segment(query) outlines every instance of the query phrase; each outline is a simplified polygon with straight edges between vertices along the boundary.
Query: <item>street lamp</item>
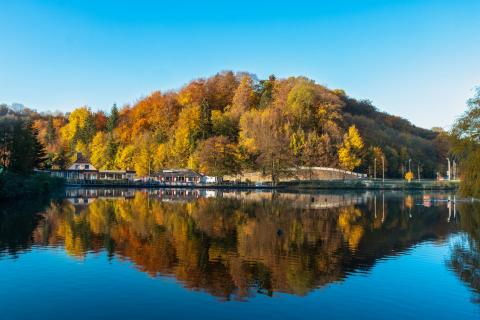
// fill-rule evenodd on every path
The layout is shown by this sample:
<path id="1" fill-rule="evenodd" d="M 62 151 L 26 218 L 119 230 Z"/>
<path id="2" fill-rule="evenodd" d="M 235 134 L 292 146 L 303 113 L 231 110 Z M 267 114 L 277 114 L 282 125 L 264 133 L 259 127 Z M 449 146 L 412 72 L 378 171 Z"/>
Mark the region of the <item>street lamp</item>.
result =
<path id="1" fill-rule="evenodd" d="M 382 156 L 382 182 L 384 182 L 385 178 L 385 167 L 384 160 L 384 156 Z"/>
<path id="2" fill-rule="evenodd" d="M 448 180 L 451 180 L 451 173 L 450 169 L 451 171 L 450 164 L 450 159 L 448 158 L 446 158 L 448 163 L 448 169 L 447 174 Z"/>

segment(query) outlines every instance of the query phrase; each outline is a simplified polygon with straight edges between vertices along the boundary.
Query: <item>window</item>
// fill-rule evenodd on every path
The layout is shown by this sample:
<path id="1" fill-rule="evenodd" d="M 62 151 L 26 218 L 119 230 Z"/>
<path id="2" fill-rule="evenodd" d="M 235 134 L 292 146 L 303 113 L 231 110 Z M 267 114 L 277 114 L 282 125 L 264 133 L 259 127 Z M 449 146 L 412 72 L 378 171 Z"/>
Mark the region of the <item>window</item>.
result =
<path id="1" fill-rule="evenodd" d="M 75 165 L 75 169 L 78 169 L 76 170 L 80 169 L 80 165 L 76 164 L 78 165 Z"/>
<path id="2" fill-rule="evenodd" d="M 89 169 L 89 165 L 85 165 L 85 170 L 88 170 Z"/>

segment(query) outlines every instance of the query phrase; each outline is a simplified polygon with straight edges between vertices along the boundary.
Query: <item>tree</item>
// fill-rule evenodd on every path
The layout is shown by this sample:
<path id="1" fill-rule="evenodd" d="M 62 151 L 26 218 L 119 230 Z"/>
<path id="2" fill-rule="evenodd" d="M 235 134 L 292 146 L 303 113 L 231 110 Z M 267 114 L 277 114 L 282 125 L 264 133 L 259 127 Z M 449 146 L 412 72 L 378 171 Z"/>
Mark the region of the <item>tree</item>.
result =
<path id="1" fill-rule="evenodd" d="M 243 115 L 240 120 L 240 128 L 241 128 L 239 140 L 240 146 L 256 158 L 256 162 L 260 167 L 264 173 L 270 175 L 273 183 L 277 182 L 282 174 L 287 174 L 289 169 L 293 163 L 291 154 L 289 133 L 288 128 L 285 123 L 285 119 L 282 115 L 281 110 L 274 108 L 268 108 L 264 110 L 251 110 Z"/>
<path id="2" fill-rule="evenodd" d="M 46 155 L 43 144 L 39 141 L 38 134 L 38 130 L 34 128 L 31 121 L 20 119 L 9 119 L 0 121 L 0 152 L 1 164 L 3 168 L 13 172 L 24 174 L 28 174 L 35 168 L 43 168 L 46 160 Z"/>
<path id="3" fill-rule="evenodd" d="M 117 148 L 116 144 L 113 140 L 112 135 L 102 132 L 98 132 L 93 139 L 90 148 L 90 152 L 91 156 L 90 159 L 93 165 L 98 169 L 114 169 L 115 165 L 116 148 Z"/>
<path id="4" fill-rule="evenodd" d="M 459 160 L 461 179 L 462 181 L 460 190 L 463 195 L 467 196 L 480 197 L 480 89 L 478 89 L 476 95 L 468 101 L 468 110 L 457 120 L 452 129 L 453 148 L 452 151 Z"/>
<path id="5" fill-rule="evenodd" d="M 52 167 L 53 169 L 62 170 L 66 169 L 69 161 L 68 157 L 68 153 L 66 149 L 63 145 L 61 145 L 58 152 L 53 155 L 52 160 Z"/>
<path id="6" fill-rule="evenodd" d="M 138 176 L 144 176 L 149 175 L 153 172 L 154 156 L 155 151 L 154 144 L 154 140 L 151 134 L 145 133 L 140 137 L 138 138 L 133 158 L 134 168 Z"/>
<path id="7" fill-rule="evenodd" d="M 254 102 L 255 98 L 255 94 L 253 88 L 253 82 L 251 78 L 246 74 L 242 79 L 239 85 L 236 89 L 232 100 L 232 104 L 228 112 L 234 121 L 238 122 L 242 114 L 251 108 Z"/>
<path id="8" fill-rule="evenodd" d="M 112 133 L 113 131 L 117 126 L 119 119 L 119 113 L 116 104 L 113 104 L 110 114 L 108 118 L 106 128 L 107 132 Z"/>
<path id="9" fill-rule="evenodd" d="M 193 154 L 199 134 L 201 113 L 199 105 L 182 108 L 176 126 L 172 148 L 172 157 L 178 167 L 186 167 L 188 162 L 189 157 Z"/>
<path id="10" fill-rule="evenodd" d="M 120 147 L 117 152 L 115 160 L 115 167 L 116 167 L 123 170 L 129 169 L 133 169 L 134 168 L 134 164 L 135 146 L 133 145 L 128 145 L 124 147 Z"/>
<path id="11" fill-rule="evenodd" d="M 414 176 L 413 172 L 412 171 L 408 171 L 405 175 L 405 180 L 408 180 L 406 181 L 411 182 L 413 180 Z"/>
<path id="12" fill-rule="evenodd" d="M 362 139 L 358 131 L 354 125 L 349 127 L 348 132 L 344 136 L 343 143 L 338 152 L 339 162 L 342 167 L 347 170 L 352 171 L 361 164 L 360 152 L 363 150 L 364 144 Z"/>
<path id="13" fill-rule="evenodd" d="M 206 99 L 202 100 L 200 117 L 199 126 L 199 135 L 201 139 L 205 139 L 209 137 L 211 135 L 212 131 L 212 121 L 211 119 L 212 111 Z"/>
<path id="14" fill-rule="evenodd" d="M 48 119 L 46 132 L 45 137 L 45 143 L 48 144 L 53 144 L 56 140 L 56 131 L 53 122 L 53 117 L 49 117 Z"/>
<path id="15" fill-rule="evenodd" d="M 226 136 L 215 136 L 217 137 L 212 137 L 200 143 L 197 149 L 197 155 L 200 171 L 212 176 L 219 177 L 230 174 L 236 174 L 240 172 L 240 158 L 235 146 Z"/>
<path id="16" fill-rule="evenodd" d="M 264 80 L 260 81 L 260 92 L 259 109 L 263 109 L 267 108 L 270 104 L 272 100 L 273 95 L 273 91 L 275 84 L 276 79 L 274 75 L 270 75 L 268 80 Z"/>

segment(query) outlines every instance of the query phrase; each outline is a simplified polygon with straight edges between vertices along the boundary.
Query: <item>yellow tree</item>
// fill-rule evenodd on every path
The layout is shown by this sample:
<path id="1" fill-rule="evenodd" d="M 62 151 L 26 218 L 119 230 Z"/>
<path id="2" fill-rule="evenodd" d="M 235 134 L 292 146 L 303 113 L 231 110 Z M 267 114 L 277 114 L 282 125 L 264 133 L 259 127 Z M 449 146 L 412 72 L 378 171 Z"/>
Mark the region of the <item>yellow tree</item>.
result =
<path id="1" fill-rule="evenodd" d="M 124 170 L 129 169 L 133 169 L 134 167 L 134 162 L 133 160 L 135 152 L 135 146 L 133 145 L 126 145 L 118 150 L 115 160 L 115 165 L 116 167 Z"/>
<path id="2" fill-rule="evenodd" d="M 413 180 L 414 176 L 413 172 L 412 171 L 408 171 L 405 175 L 405 180 L 408 180 L 406 181 L 411 182 Z"/>
<path id="3" fill-rule="evenodd" d="M 153 162 L 154 154 L 156 150 L 154 142 L 152 137 L 150 133 L 145 133 L 138 139 L 136 144 L 134 158 L 133 156 L 134 167 L 138 176 L 144 176 L 152 173 L 153 169 Z"/>
<path id="4" fill-rule="evenodd" d="M 231 118 L 238 122 L 242 114 L 246 112 L 253 105 L 255 98 L 255 94 L 253 88 L 253 82 L 251 78 L 246 74 L 242 79 L 239 85 L 235 91 L 232 101 L 232 106 L 230 107 L 229 114 Z"/>
<path id="5" fill-rule="evenodd" d="M 93 165 L 98 169 L 106 169 L 107 165 L 107 135 L 103 132 L 98 132 L 93 139 L 90 147 L 90 151 L 91 155 L 90 159 Z"/>
<path id="6" fill-rule="evenodd" d="M 200 116 L 200 107 L 195 105 L 187 107 L 185 107 L 181 112 L 178 120 L 176 124 L 172 154 L 176 161 L 178 166 L 183 167 L 187 165 L 189 158 L 193 152 L 195 147 L 195 141 L 199 132 Z"/>
<path id="7" fill-rule="evenodd" d="M 348 132 L 344 136 L 343 142 L 341 146 L 338 151 L 339 163 L 344 169 L 352 171 L 359 166 L 360 166 L 361 162 L 360 153 L 363 149 L 364 145 L 363 141 L 358 131 L 354 125 L 349 127 Z"/>
<path id="8" fill-rule="evenodd" d="M 90 112 L 87 107 L 76 108 L 68 117 L 68 122 L 61 130 L 61 136 L 64 142 L 71 143 L 78 134 L 81 129 L 85 128 L 88 119 L 90 115 Z"/>

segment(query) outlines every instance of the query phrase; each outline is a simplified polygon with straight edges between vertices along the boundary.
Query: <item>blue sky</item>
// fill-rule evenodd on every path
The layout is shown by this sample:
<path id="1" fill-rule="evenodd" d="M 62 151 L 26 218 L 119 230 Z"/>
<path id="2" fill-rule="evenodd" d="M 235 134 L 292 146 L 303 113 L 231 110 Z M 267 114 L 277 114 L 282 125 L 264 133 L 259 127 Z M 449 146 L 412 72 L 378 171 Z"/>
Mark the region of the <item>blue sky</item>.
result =
<path id="1" fill-rule="evenodd" d="M 19 102 L 41 111 L 50 110 L 67 111 L 86 104 L 93 109 L 109 110 L 114 101 L 120 105 L 131 103 L 155 90 L 177 89 L 192 79 L 211 75 L 222 70 L 249 71 L 263 78 L 273 73 L 279 77 L 305 75 L 331 88 L 342 88 L 352 97 L 371 100 L 380 109 L 406 118 L 422 127 L 442 126 L 447 127 L 466 109 L 465 101 L 473 95 L 475 86 L 480 85 L 480 1 L 405 0 L 391 1 L 368 0 L 304 1 L 242 1 L 235 4 L 231 1 L 90 1 L 86 0 L 48 1 L 0 0 L 0 102 Z"/>

